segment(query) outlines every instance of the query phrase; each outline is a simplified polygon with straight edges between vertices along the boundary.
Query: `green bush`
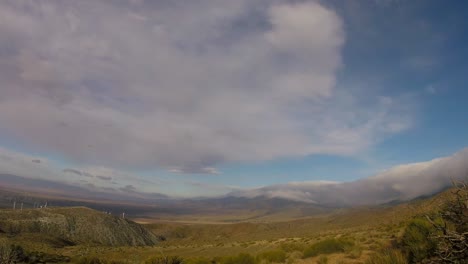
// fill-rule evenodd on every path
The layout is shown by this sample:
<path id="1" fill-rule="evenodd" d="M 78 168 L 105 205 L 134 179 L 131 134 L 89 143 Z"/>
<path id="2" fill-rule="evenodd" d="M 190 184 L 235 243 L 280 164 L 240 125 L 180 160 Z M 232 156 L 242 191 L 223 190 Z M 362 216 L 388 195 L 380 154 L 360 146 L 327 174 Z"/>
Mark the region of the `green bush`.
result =
<path id="1" fill-rule="evenodd" d="M 249 254 L 242 253 L 238 255 L 233 257 L 229 257 L 222 259 L 221 264 L 256 264 L 255 258 Z"/>
<path id="2" fill-rule="evenodd" d="M 340 252 L 344 252 L 355 244 L 350 241 L 342 239 L 325 239 L 327 240 L 320 241 L 305 249 L 303 253 L 303 258 L 307 258 L 317 256 L 321 254 L 328 254 Z"/>
<path id="3" fill-rule="evenodd" d="M 405 255 L 401 252 L 397 250 L 394 250 L 391 249 L 387 250 L 383 251 L 385 252 L 373 254 L 365 263 L 366 264 L 406 264 L 407 262 Z"/>
<path id="4" fill-rule="evenodd" d="M 282 250 L 272 250 L 274 251 L 270 251 L 264 252 L 262 253 L 257 256 L 257 260 L 262 261 L 262 260 L 268 263 L 284 263 L 286 260 L 286 253 Z"/>
<path id="5" fill-rule="evenodd" d="M 429 258 L 435 254 L 436 246 L 436 242 L 432 239 L 431 234 L 435 231 L 433 226 L 429 222 L 424 219 L 413 219 L 408 225 L 405 230 L 401 240 L 401 246 L 403 250 L 406 254 L 410 263 L 416 263 Z"/>

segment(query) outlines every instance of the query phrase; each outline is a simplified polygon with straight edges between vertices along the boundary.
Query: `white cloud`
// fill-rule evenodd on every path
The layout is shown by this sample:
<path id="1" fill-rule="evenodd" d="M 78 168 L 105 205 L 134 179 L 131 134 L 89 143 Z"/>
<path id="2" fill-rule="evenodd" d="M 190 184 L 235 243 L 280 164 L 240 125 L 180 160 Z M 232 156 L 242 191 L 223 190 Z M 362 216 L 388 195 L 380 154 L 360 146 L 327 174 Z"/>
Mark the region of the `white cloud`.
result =
<path id="1" fill-rule="evenodd" d="M 217 173 L 215 166 L 227 162 L 269 160 L 282 157 L 323 153 L 345 155 L 351 155 L 367 149 L 386 136 L 407 129 L 411 124 L 411 115 L 407 114 L 399 101 L 383 102 L 376 97 L 373 103 L 363 104 L 347 90 L 335 88 L 337 71 L 342 67 L 341 50 L 345 40 L 343 23 L 335 12 L 314 1 L 293 4 L 283 1 L 191 1 L 182 5 L 171 2 L 145 2 L 119 3 L 112 1 L 78 1 L 68 2 L 15 0 L 0 2 L 0 81 L 0 137 L 22 142 L 35 152 L 52 154 L 93 167 L 104 167 L 124 169 L 157 167 L 176 170 L 180 172 Z"/>
<path id="2" fill-rule="evenodd" d="M 33 175 L 37 178 L 50 179 L 55 179 L 58 177 L 58 173 L 53 170 L 50 165 L 47 159 L 40 157 L 31 155 L 27 155 L 13 151 L 0 147 L 0 173 L 6 174 L 21 175 Z"/>
<path id="3" fill-rule="evenodd" d="M 159 184 L 159 191 L 165 192 L 170 187 L 180 188 L 204 195 L 221 194 L 232 191 L 228 196 L 246 197 L 251 198 L 262 196 L 270 198 L 281 198 L 329 206 L 375 205 L 393 201 L 403 201 L 435 193 L 451 185 L 451 180 L 468 180 L 468 148 L 448 157 L 434 159 L 430 161 L 396 166 L 371 177 L 351 182 L 318 181 L 314 182 L 293 182 L 253 189 L 242 189 L 236 186 L 229 186 L 193 181 L 187 181 L 180 183 L 159 181 L 155 179 L 148 180 L 126 172 L 103 167 L 85 167 L 73 169 L 67 168 L 63 169 L 46 159 L 20 153 L 0 148 L 0 174 L 11 174 L 26 177 L 57 181 L 75 186 L 80 186 L 98 192 L 111 188 L 115 190 L 132 191 L 138 190 L 139 194 L 143 195 L 153 193 Z M 117 186 L 112 182 L 117 180 Z"/>
<path id="4" fill-rule="evenodd" d="M 170 172 L 180 174 L 188 173 L 207 174 L 220 174 L 220 173 L 216 168 L 212 167 L 205 167 L 199 168 L 197 167 L 193 168 L 187 167 L 184 167 L 180 168 L 172 168 L 168 170 Z"/>
<path id="5" fill-rule="evenodd" d="M 434 159 L 430 161 L 397 166 L 371 177 L 351 182 L 305 182 L 301 183 L 297 182 L 287 184 L 264 187 L 257 189 L 238 191 L 231 194 L 235 196 L 250 197 L 265 196 L 270 198 L 276 197 L 299 201 L 315 203 L 325 205 L 339 206 L 348 205 L 374 205 L 394 201 L 403 201 L 413 199 L 422 196 L 433 194 L 451 185 L 452 180 L 468 180 L 468 148 L 449 157 Z"/>

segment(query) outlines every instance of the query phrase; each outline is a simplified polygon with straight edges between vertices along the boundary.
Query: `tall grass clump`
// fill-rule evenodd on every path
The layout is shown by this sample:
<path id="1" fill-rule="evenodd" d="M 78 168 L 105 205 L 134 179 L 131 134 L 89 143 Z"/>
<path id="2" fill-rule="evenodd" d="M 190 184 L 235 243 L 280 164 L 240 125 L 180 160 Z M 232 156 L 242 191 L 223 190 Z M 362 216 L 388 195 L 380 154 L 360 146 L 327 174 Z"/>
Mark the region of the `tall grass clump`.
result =
<path id="1" fill-rule="evenodd" d="M 317 264 L 328 264 L 328 257 L 326 256 L 322 256 L 317 260 Z"/>
<path id="2" fill-rule="evenodd" d="M 408 263 L 406 257 L 401 251 L 393 249 L 388 249 L 383 252 L 374 254 L 370 256 L 370 258 L 364 263 L 367 264 L 404 264 Z"/>
<path id="3" fill-rule="evenodd" d="M 0 263 L 5 264 L 11 264 L 20 262 L 24 257 L 24 254 L 22 248 L 17 246 L 11 245 L 8 244 L 2 241 L 0 244 Z"/>
<path id="4" fill-rule="evenodd" d="M 353 259 L 358 259 L 362 254 L 362 248 L 356 245 L 351 247 L 347 250 L 348 254 L 347 257 Z"/>

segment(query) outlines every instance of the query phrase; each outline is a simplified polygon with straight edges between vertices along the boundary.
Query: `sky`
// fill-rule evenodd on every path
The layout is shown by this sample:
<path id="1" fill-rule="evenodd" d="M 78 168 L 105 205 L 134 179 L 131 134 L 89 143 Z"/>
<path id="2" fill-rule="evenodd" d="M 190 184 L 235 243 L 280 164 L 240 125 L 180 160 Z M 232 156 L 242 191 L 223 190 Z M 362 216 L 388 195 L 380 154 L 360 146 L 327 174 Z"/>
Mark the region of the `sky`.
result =
<path id="1" fill-rule="evenodd" d="M 177 196 L 208 196 L 297 182 L 350 182 L 376 175 L 383 175 L 397 167 L 450 156 L 468 147 L 467 61 L 468 23 L 465 18 L 468 3 L 439 1 L 368 0 L 356 1 L 260 0 L 176 1 L 166 0 L 64 1 L 0 0 L 0 173 L 58 181 L 87 187 L 162 193 Z"/>

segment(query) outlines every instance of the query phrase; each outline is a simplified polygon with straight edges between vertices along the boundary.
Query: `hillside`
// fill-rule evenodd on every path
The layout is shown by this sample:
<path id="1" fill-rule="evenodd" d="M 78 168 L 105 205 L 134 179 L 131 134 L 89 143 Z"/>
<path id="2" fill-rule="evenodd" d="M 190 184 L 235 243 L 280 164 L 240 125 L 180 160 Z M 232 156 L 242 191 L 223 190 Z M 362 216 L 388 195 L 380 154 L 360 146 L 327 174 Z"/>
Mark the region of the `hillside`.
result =
<path id="1" fill-rule="evenodd" d="M 167 256 L 179 256 L 189 263 L 222 263 L 232 257 L 241 254 L 249 254 L 258 259 L 265 259 L 268 254 L 279 254 L 286 257 L 279 263 L 317 263 L 319 257 L 327 257 L 330 263 L 364 263 L 372 256 L 391 246 L 400 239 L 408 223 L 418 216 L 429 214 L 439 210 L 448 201 L 454 199 L 453 190 L 448 190 L 431 197 L 423 197 L 409 202 L 373 207 L 364 207 L 335 210 L 326 214 L 284 221 L 248 221 L 232 223 L 226 222 L 216 224 L 199 221 L 190 222 L 161 220 L 155 219 L 148 224 L 140 226 L 132 222 L 97 211 L 81 207 L 36 209 L 13 212 L 11 209 L 0 211 L 0 240 L 5 239 L 6 243 L 20 245 L 30 251 L 39 251 L 70 257 L 73 264 L 82 257 L 97 258 L 116 263 L 143 263 L 149 259 Z M 342 243 L 338 252 L 332 253 L 324 253 L 319 256 L 306 255 L 307 250 L 320 243 L 336 243 Z M 147 229 L 158 235 L 161 240 L 156 247 L 134 247 L 125 245 L 153 245 L 157 239 Z M 113 247 L 108 245 L 124 245 L 119 247 Z M 283 207 L 286 211 L 290 206 Z"/>
<path id="2" fill-rule="evenodd" d="M 210 243 L 217 242 L 228 243 L 233 241 L 242 242 L 261 240 L 280 239 L 286 237 L 312 237 L 329 232 L 334 233 L 340 233 L 344 230 L 356 232 L 375 230 L 388 227 L 398 229 L 415 216 L 429 214 L 438 210 L 447 201 L 453 199 L 453 190 L 451 189 L 431 197 L 414 200 L 409 202 L 390 205 L 371 207 L 360 207 L 345 209 L 337 209 L 325 214 L 283 221 L 247 221 L 228 224 L 222 223 L 215 224 L 211 223 L 206 224 L 198 222 L 155 221 L 145 226 L 154 232 L 166 236 L 167 240 L 164 244 L 179 245 L 183 244 L 188 245 L 199 243 Z"/>
<path id="3" fill-rule="evenodd" d="M 19 210 L 0 210 L 0 233 L 4 233 L 10 236 L 40 235 L 45 237 L 54 238 L 66 245 L 85 244 L 94 244 L 106 246 L 134 246 L 153 245 L 159 241 L 155 235 L 148 231 L 140 225 L 132 221 L 83 207 L 71 207 L 67 208 L 51 208 Z"/>

